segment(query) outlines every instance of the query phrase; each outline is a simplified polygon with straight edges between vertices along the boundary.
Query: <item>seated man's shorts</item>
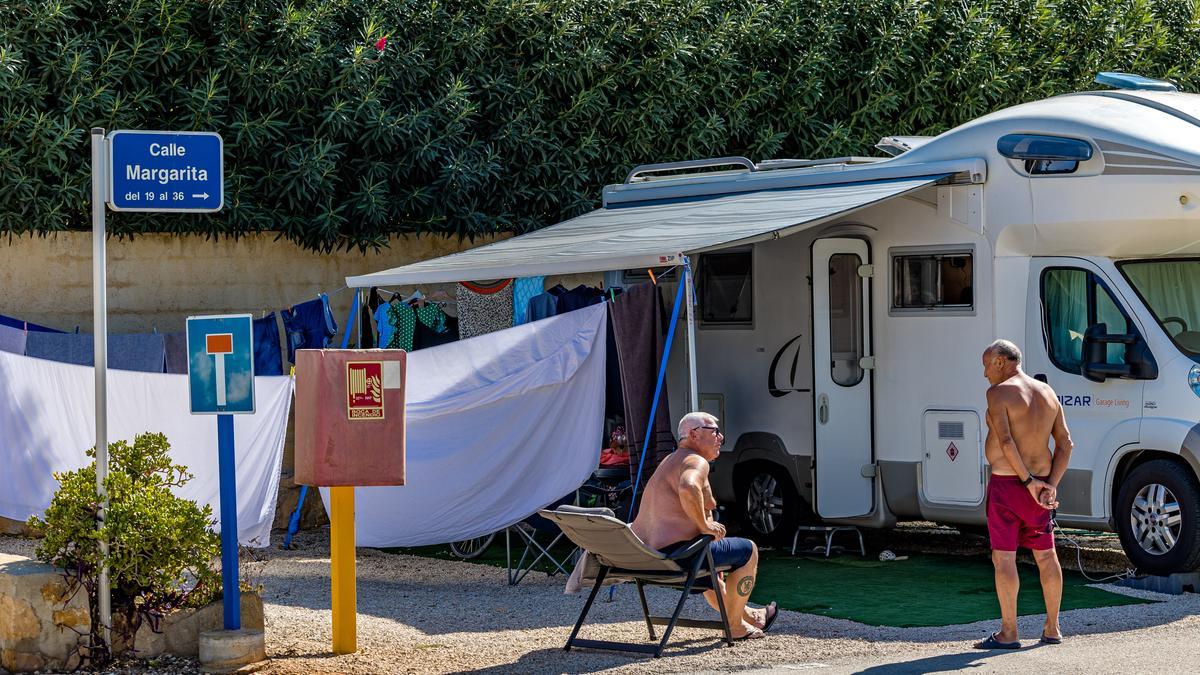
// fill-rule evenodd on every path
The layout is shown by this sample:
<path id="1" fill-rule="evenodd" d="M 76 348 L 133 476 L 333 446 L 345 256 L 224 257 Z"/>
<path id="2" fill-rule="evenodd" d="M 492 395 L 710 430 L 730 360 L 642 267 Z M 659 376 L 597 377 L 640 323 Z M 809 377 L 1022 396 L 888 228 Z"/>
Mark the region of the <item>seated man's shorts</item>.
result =
<path id="1" fill-rule="evenodd" d="M 1040 506 L 1018 477 L 1006 475 L 991 475 L 987 490 L 987 520 L 991 549 L 1001 551 L 1016 551 L 1019 546 L 1034 550 L 1049 550 L 1055 547 L 1051 523 L 1051 511 Z"/>
<path id="2" fill-rule="evenodd" d="M 748 539 L 736 537 L 726 537 L 711 544 L 710 548 L 715 566 L 720 567 L 728 565 L 731 571 L 744 566 L 748 563 L 754 551 L 754 543 Z M 660 550 L 666 555 L 670 555 L 689 546 L 697 540 L 693 539 L 669 545 Z"/>

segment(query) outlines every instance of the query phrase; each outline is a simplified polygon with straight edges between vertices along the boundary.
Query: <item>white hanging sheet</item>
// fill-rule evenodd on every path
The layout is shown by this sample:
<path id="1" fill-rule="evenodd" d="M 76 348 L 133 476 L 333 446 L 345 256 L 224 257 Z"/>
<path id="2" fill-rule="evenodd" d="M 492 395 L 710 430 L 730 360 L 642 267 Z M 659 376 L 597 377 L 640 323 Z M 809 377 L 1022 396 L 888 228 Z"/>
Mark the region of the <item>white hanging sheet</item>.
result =
<path id="1" fill-rule="evenodd" d="M 578 488 L 598 465 L 604 416 L 606 305 L 601 304 L 515 327 L 409 354 L 407 372 L 406 486 L 355 488 L 356 541 L 358 546 L 385 547 L 430 545 L 478 537 L 511 525 Z M 320 489 L 328 510 L 328 488 Z"/>
<path id="2" fill-rule="evenodd" d="M 0 352 L 0 464 L 3 487 L 0 491 L 0 516 L 23 521 L 31 515 L 42 516 L 59 484 L 51 473 L 78 469 L 91 461 L 84 452 L 95 444 L 94 368 L 50 361 Z M 187 375 L 108 370 L 108 441 L 132 440 L 137 433 L 164 432 L 171 446 L 171 457 L 195 476 L 175 493 L 181 497 L 212 506 L 214 519 L 220 519 L 216 420 L 213 415 L 190 415 Z M 239 541 L 248 547 L 269 546 L 293 387 L 291 377 L 255 377 L 256 414 L 235 416 L 236 471 Z"/>

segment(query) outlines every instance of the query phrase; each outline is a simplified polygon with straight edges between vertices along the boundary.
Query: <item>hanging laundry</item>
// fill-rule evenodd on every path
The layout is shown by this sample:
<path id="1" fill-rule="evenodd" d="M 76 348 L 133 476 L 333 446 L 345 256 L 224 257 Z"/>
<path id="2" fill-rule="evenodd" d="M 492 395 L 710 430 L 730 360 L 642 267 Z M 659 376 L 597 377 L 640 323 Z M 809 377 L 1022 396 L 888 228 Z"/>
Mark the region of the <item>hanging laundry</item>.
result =
<path id="1" fill-rule="evenodd" d="M 530 299 L 527 304 L 526 317 L 528 321 L 535 321 L 551 317 L 557 315 L 557 297 L 549 292 L 545 292 Z"/>
<path id="2" fill-rule="evenodd" d="M 382 303 L 374 310 L 373 317 L 378 333 L 378 341 L 377 343 L 380 348 L 387 348 L 391 341 L 394 329 L 388 317 L 390 303 Z"/>
<path id="3" fill-rule="evenodd" d="M 360 308 L 359 317 L 359 328 L 357 348 L 374 348 L 378 345 L 383 345 L 383 341 L 375 342 L 376 310 L 383 304 L 376 287 L 372 287 L 366 295 L 365 308 Z"/>
<path id="4" fill-rule="evenodd" d="M 166 361 L 165 372 L 171 374 L 188 374 L 188 360 L 186 331 L 172 333 L 164 334 Z"/>
<path id="5" fill-rule="evenodd" d="M 410 351 L 414 349 L 414 336 L 419 326 L 436 333 L 444 332 L 446 324 L 446 316 L 440 307 L 435 304 L 429 303 L 414 307 L 406 303 L 390 303 L 387 312 L 387 322 L 390 327 L 390 338 L 385 348 Z"/>
<path id="6" fill-rule="evenodd" d="M 513 279 L 506 279 L 490 284 L 483 284 L 467 282 L 459 283 L 456 288 L 456 296 L 458 301 L 460 338 L 465 339 L 511 327 L 513 322 Z"/>
<path id="7" fill-rule="evenodd" d="M 4 315 L 0 315 L 0 325 L 19 329 L 29 332 L 38 332 L 61 333 L 65 332 L 59 330 L 43 326 L 33 323 L 10 317 Z"/>
<path id="8" fill-rule="evenodd" d="M 163 334 L 147 333 L 141 334 L 112 335 L 108 336 L 108 367 L 112 369 L 159 373 L 164 372 L 165 360 L 165 343 Z M 32 332 L 27 334 L 26 355 L 31 357 L 66 363 L 88 366 L 94 365 L 94 340 L 91 334 Z"/>
<path id="9" fill-rule="evenodd" d="M 661 360 L 665 345 L 668 319 L 658 286 L 650 282 L 630 287 L 609 306 L 616 341 L 623 394 L 626 427 L 631 451 L 631 472 L 637 472 L 649 420 Z M 643 482 L 647 480 L 662 459 L 676 448 L 670 413 L 668 390 L 664 383 L 650 435 L 646 466 L 642 472 Z"/>
<path id="10" fill-rule="evenodd" d="M 561 314 L 599 303 L 603 300 L 603 291 L 584 285 L 580 285 L 559 295 L 557 301 L 557 313 Z"/>
<path id="11" fill-rule="evenodd" d="M 327 295 L 321 294 L 318 298 L 297 305 L 289 309 L 282 310 L 281 314 L 287 337 L 288 362 L 295 363 L 294 354 L 296 349 L 320 349 L 328 347 L 332 337 L 337 333 L 337 325 L 330 309 Z"/>
<path id="12" fill-rule="evenodd" d="M 414 332 L 413 347 L 414 351 L 450 343 L 460 340 L 458 319 L 447 316 L 444 319 L 443 331 L 438 332 L 419 321 Z"/>
<path id="13" fill-rule="evenodd" d="M 266 316 L 253 321 L 254 375 L 259 376 L 276 376 L 283 375 L 282 360 L 282 354 L 280 346 L 280 335 L 275 311 Z"/>
<path id="14" fill-rule="evenodd" d="M 514 281 L 514 312 L 513 325 L 520 325 L 532 320 L 528 314 L 529 303 L 532 298 L 544 292 L 544 276 L 521 277 Z"/>
<path id="15" fill-rule="evenodd" d="M 0 351 L 21 355 L 25 355 L 26 345 L 26 330 L 15 328 L 5 325 L 0 325 Z"/>

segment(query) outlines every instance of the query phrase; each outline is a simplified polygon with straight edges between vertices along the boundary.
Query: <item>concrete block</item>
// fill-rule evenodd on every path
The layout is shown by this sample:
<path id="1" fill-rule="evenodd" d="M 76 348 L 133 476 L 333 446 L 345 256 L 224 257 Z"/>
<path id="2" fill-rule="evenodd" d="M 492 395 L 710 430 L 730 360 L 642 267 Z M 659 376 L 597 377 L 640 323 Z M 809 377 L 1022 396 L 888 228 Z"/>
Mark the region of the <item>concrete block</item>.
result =
<path id="1" fill-rule="evenodd" d="M 194 659 L 198 657 L 200 634 L 220 630 L 223 626 L 223 600 L 198 609 L 182 609 L 163 617 L 156 632 L 148 623 L 143 622 L 136 634 L 134 642 L 135 654 L 140 658 L 153 658 L 165 653 Z M 264 630 L 263 602 L 260 596 L 253 592 L 243 592 L 241 596 L 241 623 L 244 629 Z"/>
<path id="2" fill-rule="evenodd" d="M 15 672 L 51 669 L 70 669 L 77 666 L 81 634 L 85 636 L 91 627 L 86 596 L 82 591 L 68 598 L 66 581 L 60 569 L 20 556 L 0 554 L 0 668 Z"/>
<path id="3" fill-rule="evenodd" d="M 265 643 L 265 635 L 263 631 L 244 628 L 236 631 L 219 630 L 202 633 L 199 640 L 199 659 L 204 670 L 211 673 L 232 673 L 248 665 L 266 660 Z"/>

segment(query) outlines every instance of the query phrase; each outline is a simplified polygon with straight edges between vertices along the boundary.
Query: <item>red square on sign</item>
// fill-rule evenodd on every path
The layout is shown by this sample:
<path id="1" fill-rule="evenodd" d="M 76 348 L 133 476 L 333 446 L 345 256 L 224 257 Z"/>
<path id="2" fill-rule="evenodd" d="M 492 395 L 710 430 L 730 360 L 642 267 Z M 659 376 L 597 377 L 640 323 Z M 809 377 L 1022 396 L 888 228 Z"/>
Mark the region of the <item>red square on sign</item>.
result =
<path id="1" fill-rule="evenodd" d="M 232 334 L 227 333 L 225 334 L 209 334 L 205 336 L 206 342 L 206 352 L 209 354 L 229 354 L 233 353 Z"/>
<path id="2" fill-rule="evenodd" d="M 347 400 L 348 418 L 352 420 L 384 419 L 383 374 L 383 362 L 348 362 L 346 366 L 347 380 Z"/>

